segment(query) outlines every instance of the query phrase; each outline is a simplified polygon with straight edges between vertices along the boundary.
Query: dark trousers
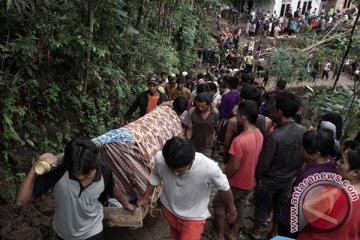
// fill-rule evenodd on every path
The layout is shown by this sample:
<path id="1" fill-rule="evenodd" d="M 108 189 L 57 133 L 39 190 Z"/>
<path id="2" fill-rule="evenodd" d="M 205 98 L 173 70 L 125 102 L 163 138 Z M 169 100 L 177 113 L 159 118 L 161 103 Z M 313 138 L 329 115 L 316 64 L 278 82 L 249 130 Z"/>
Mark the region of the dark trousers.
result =
<path id="1" fill-rule="evenodd" d="M 86 239 L 87 240 L 105 240 L 103 233 L 103 231 L 91 237 Z M 58 239 L 61 240 L 65 240 L 63 239 L 57 235 Z"/>
<path id="2" fill-rule="evenodd" d="M 323 80 L 324 78 L 328 79 L 329 75 L 328 73 L 330 72 L 326 70 L 323 70 L 323 74 L 322 76 Z"/>
<path id="3" fill-rule="evenodd" d="M 266 221 L 268 216 L 269 210 L 273 206 L 273 221 L 278 223 L 279 214 L 281 206 L 284 204 L 290 194 L 291 188 L 291 181 L 280 182 L 276 181 L 272 181 L 267 179 L 263 177 L 258 182 L 257 186 L 255 190 L 256 197 L 255 208 L 255 214 L 254 216 L 256 221 L 262 222 Z"/>

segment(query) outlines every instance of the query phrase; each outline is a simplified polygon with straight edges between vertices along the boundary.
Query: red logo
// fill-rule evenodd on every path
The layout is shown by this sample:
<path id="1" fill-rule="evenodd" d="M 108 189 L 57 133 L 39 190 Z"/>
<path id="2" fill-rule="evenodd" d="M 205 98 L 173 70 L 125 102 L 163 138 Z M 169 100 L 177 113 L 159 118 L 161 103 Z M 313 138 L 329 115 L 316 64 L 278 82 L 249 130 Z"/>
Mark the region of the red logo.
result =
<path id="1" fill-rule="evenodd" d="M 335 229 L 343 225 L 347 220 L 350 215 L 351 209 L 351 203 L 349 198 L 345 190 L 337 186 L 327 183 L 323 183 L 314 186 L 309 189 L 305 195 L 302 200 L 302 205 L 301 205 L 304 218 L 308 224 L 317 229 L 326 230 L 330 231 Z"/>

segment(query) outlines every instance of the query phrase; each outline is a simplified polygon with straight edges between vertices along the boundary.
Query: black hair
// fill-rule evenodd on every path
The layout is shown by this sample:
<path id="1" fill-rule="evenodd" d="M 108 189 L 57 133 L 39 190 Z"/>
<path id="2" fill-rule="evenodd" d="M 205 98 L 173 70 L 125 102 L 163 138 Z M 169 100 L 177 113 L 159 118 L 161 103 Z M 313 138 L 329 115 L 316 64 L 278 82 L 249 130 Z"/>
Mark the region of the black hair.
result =
<path id="1" fill-rule="evenodd" d="M 66 144 L 64 152 L 64 164 L 66 169 L 70 172 L 79 171 L 83 174 L 88 174 L 92 170 L 97 168 L 99 164 L 98 158 L 99 156 L 99 150 L 95 143 L 89 140 L 85 139 L 76 138 Z"/>
<path id="2" fill-rule="evenodd" d="M 238 106 L 238 111 L 239 115 L 241 115 L 245 116 L 248 121 L 252 124 L 256 124 L 259 112 L 258 104 L 255 101 L 251 100 L 244 100 L 246 101 L 242 101 Z"/>
<path id="3" fill-rule="evenodd" d="M 223 79 L 224 80 L 224 84 L 225 82 L 228 86 L 229 84 L 229 82 L 232 77 L 231 75 L 227 74 L 226 74 Z"/>
<path id="4" fill-rule="evenodd" d="M 198 73 L 197 75 L 197 79 L 202 79 L 204 77 L 203 73 Z"/>
<path id="5" fill-rule="evenodd" d="M 179 115 L 181 115 L 186 109 L 188 105 L 188 100 L 183 96 L 178 96 L 178 97 L 174 99 L 173 104 L 174 111 Z"/>
<path id="6" fill-rule="evenodd" d="M 206 92 L 210 92 L 210 88 L 207 84 L 203 83 L 199 85 L 198 85 L 196 89 L 197 96 L 198 95 L 201 93 Z"/>
<path id="7" fill-rule="evenodd" d="M 308 153 L 313 154 L 317 152 L 319 152 L 322 157 L 331 156 L 333 155 L 334 151 L 335 144 L 334 135 L 332 131 L 327 129 L 320 129 L 316 131 L 315 130 L 311 130 L 304 133 L 302 143 L 303 147 Z"/>
<path id="8" fill-rule="evenodd" d="M 251 74 L 246 72 L 242 72 L 241 77 L 241 82 L 244 84 L 249 83 L 253 83 L 255 79 L 254 80 L 254 76 Z"/>
<path id="9" fill-rule="evenodd" d="M 189 74 L 188 73 L 185 77 L 186 80 L 191 80 L 192 78 L 193 77 Z"/>
<path id="10" fill-rule="evenodd" d="M 354 139 L 354 141 L 359 142 L 360 144 L 360 131 L 359 131 Z"/>
<path id="11" fill-rule="evenodd" d="M 177 76 L 176 82 L 179 83 L 186 83 L 186 81 L 185 77 L 181 76 L 179 76 L 178 78 Z"/>
<path id="12" fill-rule="evenodd" d="M 236 77 L 233 76 L 229 78 L 228 81 L 228 85 L 230 89 L 237 89 L 239 84 L 239 79 Z"/>
<path id="13" fill-rule="evenodd" d="M 171 82 L 175 82 L 176 81 L 176 77 L 170 76 L 168 78 L 169 84 Z"/>
<path id="14" fill-rule="evenodd" d="M 326 121 L 330 122 L 335 125 L 336 129 L 336 134 L 335 138 L 338 140 L 341 138 L 342 132 L 343 121 L 342 116 L 338 113 L 330 112 L 332 113 L 323 114 L 325 115 L 321 116 L 318 127 L 320 127 L 321 121 Z"/>
<path id="15" fill-rule="evenodd" d="M 165 143 L 165 144 L 162 151 L 165 162 L 167 166 L 171 169 L 178 169 L 184 167 L 188 165 L 194 160 L 195 156 L 195 146 L 191 140 L 184 138 L 178 137 L 174 137 L 170 139 Z"/>
<path id="16" fill-rule="evenodd" d="M 214 80 L 214 76 L 213 76 L 209 74 L 208 79 L 209 82 L 213 82 Z"/>
<path id="17" fill-rule="evenodd" d="M 350 170 L 360 170 L 360 143 L 355 141 L 347 141 L 347 143 L 344 149 L 344 154 L 347 154 L 347 157 L 350 168 Z"/>
<path id="18" fill-rule="evenodd" d="M 259 107 L 261 103 L 261 90 L 257 87 L 251 84 L 246 84 L 241 88 L 240 92 L 241 91 L 240 97 L 245 100 L 251 100 L 255 101 L 258 105 Z"/>
<path id="19" fill-rule="evenodd" d="M 211 83 L 208 83 L 208 85 L 210 89 L 210 91 L 215 91 L 216 93 L 218 89 L 217 85 L 213 82 L 209 82 Z"/>
<path id="20" fill-rule="evenodd" d="M 165 75 L 167 76 L 167 73 L 163 71 L 160 73 L 160 76 Z"/>
<path id="21" fill-rule="evenodd" d="M 284 80 L 278 80 L 276 86 L 279 90 L 284 90 L 287 84 L 288 83 Z"/>
<path id="22" fill-rule="evenodd" d="M 212 101 L 212 97 L 209 92 L 204 92 L 199 94 L 195 97 L 194 101 L 195 103 L 198 102 L 206 102 L 206 105 L 211 105 Z"/>
<path id="23" fill-rule="evenodd" d="M 282 111 L 283 115 L 286 117 L 294 117 L 298 111 L 300 107 L 301 103 L 299 98 L 294 94 L 290 92 L 285 91 L 283 92 L 279 92 L 279 93 L 275 95 L 275 105 L 277 109 Z"/>

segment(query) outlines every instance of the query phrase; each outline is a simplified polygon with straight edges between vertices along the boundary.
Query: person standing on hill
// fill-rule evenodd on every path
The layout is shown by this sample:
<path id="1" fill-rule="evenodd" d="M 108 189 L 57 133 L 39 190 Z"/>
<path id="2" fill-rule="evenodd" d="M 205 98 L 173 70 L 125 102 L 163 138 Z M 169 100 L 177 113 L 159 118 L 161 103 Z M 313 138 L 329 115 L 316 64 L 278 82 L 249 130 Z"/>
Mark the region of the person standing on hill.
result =
<path id="1" fill-rule="evenodd" d="M 244 130 L 237 136 L 233 140 L 229 151 L 230 157 L 229 161 L 226 163 L 224 172 L 228 178 L 234 198 L 237 212 L 237 219 L 226 234 L 229 239 L 236 239 L 241 225 L 244 223 L 245 209 L 246 201 L 249 194 L 252 190 L 255 184 L 255 170 L 263 143 L 263 136 L 259 129 L 256 126 L 258 115 L 258 105 L 255 101 L 249 100 L 245 100 L 238 105 L 236 118 L 238 122 Z M 217 239 L 224 239 L 225 227 L 225 206 L 217 193 L 214 198 L 213 202 L 216 230 L 213 235 L 215 234 Z"/>
<path id="2" fill-rule="evenodd" d="M 245 62 L 246 66 L 245 68 L 248 73 L 252 73 L 254 61 L 254 58 L 252 52 L 248 52 L 250 53 L 245 57 Z"/>
<path id="3" fill-rule="evenodd" d="M 135 100 L 125 114 L 124 119 L 125 117 L 125 121 L 129 121 L 132 117 L 133 114 L 139 107 L 140 109 L 139 117 L 141 117 L 153 110 L 156 109 L 154 108 L 167 100 L 167 96 L 159 91 L 158 88 L 160 82 L 159 78 L 155 75 L 151 75 L 146 82 L 148 86 L 148 90 L 139 93 L 136 98 Z"/>
<path id="4" fill-rule="evenodd" d="M 292 184 L 295 174 L 300 170 L 303 165 L 303 160 L 301 154 L 302 139 L 303 135 L 306 131 L 305 127 L 296 123 L 294 119 L 300 107 L 300 100 L 295 94 L 286 91 L 278 93 L 275 97 L 275 110 L 277 125 L 278 127 L 266 137 L 256 170 L 257 182 L 257 186 L 255 190 L 256 199 L 254 216 L 255 222 L 253 227 L 249 234 L 257 240 L 260 236 L 260 229 L 262 225 L 267 219 L 269 211 L 273 208 L 273 223 L 277 225 L 279 216 L 280 208 L 286 200 Z M 275 225 L 273 229 L 278 229 Z M 270 234 L 276 234 L 275 232 Z"/>
<path id="5" fill-rule="evenodd" d="M 330 61 L 327 61 L 323 66 L 323 71 L 322 78 L 328 80 L 330 69 L 331 71 L 331 65 Z"/>
<path id="6" fill-rule="evenodd" d="M 180 96 L 186 97 L 188 101 L 189 100 L 191 99 L 191 92 L 187 87 L 186 89 L 185 84 L 186 82 L 185 77 L 181 76 L 179 76 L 176 81 L 176 88 L 174 89 L 173 90 L 170 95 L 170 100 L 173 100 Z"/>
<path id="7" fill-rule="evenodd" d="M 208 92 L 203 92 L 195 97 L 195 107 L 190 108 L 185 119 L 184 123 L 186 126 L 186 130 L 185 134 L 186 138 L 191 139 L 194 143 L 196 147 L 196 151 L 202 153 L 206 156 L 210 158 L 211 156 L 217 130 L 217 126 L 219 119 L 219 113 L 217 109 L 212 107 L 212 95 Z"/>

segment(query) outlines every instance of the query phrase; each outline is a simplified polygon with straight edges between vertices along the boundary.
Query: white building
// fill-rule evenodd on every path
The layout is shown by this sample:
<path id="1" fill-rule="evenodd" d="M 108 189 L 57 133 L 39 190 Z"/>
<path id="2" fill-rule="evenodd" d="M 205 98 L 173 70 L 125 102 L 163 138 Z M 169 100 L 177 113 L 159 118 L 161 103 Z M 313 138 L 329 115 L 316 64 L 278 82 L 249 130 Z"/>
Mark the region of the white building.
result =
<path id="1" fill-rule="evenodd" d="M 307 9 L 311 13 L 316 9 L 316 14 L 323 8 L 329 9 L 330 7 L 334 7 L 334 9 L 338 9 L 341 11 L 355 6 L 352 4 L 353 0 L 257 0 L 253 1 L 249 0 L 247 1 L 243 1 L 252 4 L 254 9 L 264 9 L 271 12 L 276 11 L 278 16 L 285 16 L 285 13 L 291 8 L 293 14 L 297 8 L 301 8 L 303 14 Z"/>

